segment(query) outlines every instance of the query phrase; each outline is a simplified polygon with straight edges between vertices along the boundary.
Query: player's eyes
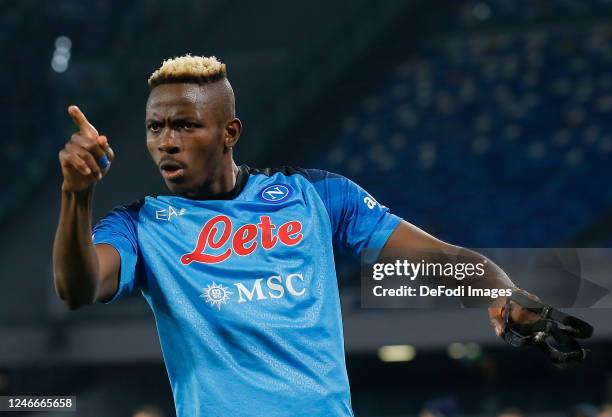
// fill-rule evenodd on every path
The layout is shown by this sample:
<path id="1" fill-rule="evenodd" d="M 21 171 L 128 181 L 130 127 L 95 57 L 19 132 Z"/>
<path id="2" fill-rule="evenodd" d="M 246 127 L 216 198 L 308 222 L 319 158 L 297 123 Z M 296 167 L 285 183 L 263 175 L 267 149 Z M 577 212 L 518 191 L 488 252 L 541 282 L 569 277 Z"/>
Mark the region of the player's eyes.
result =
<path id="1" fill-rule="evenodd" d="M 200 125 L 190 122 L 180 121 L 172 124 L 173 129 L 190 130 L 199 127 Z M 151 122 L 147 124 L 147 130 L 155 133 L 160 131 L 162 127 L 162 124 L 157 122 Z"/>
<path id="2" fill-rule="evenodd" d="M 184 129 L 192 129 L 196 127 L 196 124 L 189 122 L 182 122 L 178 124 L 178 127 Z"/>
<path id="3" fill-rule="evenodd" d="M 152 122 L 150 123 L 149 123 L 147 127 L 149 131 L 155 132 L 159 131 L 160 128 L 160 124 L 158 123 Z"/>

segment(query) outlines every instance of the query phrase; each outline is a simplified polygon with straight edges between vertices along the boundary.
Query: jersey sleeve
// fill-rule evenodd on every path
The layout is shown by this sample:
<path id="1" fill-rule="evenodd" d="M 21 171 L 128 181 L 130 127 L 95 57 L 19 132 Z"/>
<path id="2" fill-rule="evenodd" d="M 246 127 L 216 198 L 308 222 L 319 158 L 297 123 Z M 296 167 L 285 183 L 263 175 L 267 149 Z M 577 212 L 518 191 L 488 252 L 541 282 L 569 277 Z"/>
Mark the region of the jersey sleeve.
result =
<path id="1" fill-rule="evenodd" d="M 121 259 L 120 273 L 118 289 L 114 295 L 110 300 L 103 301 L 104 305 L 110 303 L 129 294 L 135 293 L 142 285 L 142 278 L 137 269 L 140 254 L 138 249 L 137 228 L 138 210 L 130 207 L 120 206 L 111 211 L 94 226 L 92 238 L 94 245 L 103 244 L 108 244 L 114 247 L 120 255 Z"/>
<path id="2" fill-rule="evenodd" d="M 306 170 L 308 176 L 322 200 L 327 210 L 331 224 L 333 236 L 333 243 L 335 248 L 358 257 L 363 249 L 382 249 L 391 234 L 402 219 L 391 213 L 388 208 L 380 204 L 360 186 L 343 176 L 325 171 L 310 169 Z"/>

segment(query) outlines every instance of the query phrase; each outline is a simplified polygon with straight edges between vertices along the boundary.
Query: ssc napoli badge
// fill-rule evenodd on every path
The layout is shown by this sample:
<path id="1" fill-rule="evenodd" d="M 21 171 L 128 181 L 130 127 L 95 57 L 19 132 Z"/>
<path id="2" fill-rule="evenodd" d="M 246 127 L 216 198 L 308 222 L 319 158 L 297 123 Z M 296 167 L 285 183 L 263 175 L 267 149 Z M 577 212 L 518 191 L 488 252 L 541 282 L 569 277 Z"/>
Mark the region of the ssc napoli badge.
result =
<path id="1" fill-rule="evenodd" d="M 286 184 L 273 184 L 265 188 L 260 192 L 259 197 L 262 201 L 270 203 L 279 203 L 288 199 L 292 195 L 292 190 L 290 186 Z"/>

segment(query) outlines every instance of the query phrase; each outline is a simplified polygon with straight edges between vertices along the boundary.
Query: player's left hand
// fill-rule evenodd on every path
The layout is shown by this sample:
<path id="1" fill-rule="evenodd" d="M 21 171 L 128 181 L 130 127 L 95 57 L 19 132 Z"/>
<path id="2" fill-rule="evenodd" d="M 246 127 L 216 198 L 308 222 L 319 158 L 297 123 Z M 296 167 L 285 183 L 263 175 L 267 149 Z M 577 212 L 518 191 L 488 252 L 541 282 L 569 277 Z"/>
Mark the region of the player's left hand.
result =
<path id="1" fill-rule="evenodd" d="M 506 307 L 507 297 L 500 297 L 491 304 L 488 309 L 490 321 L 494 329 L 497 336 L 503 338 L 504 328 L 504 314 Z M 513 323 L 526 324 L 533 323 L 539 319 L 539 315 L 524 308 L 512 300 L 510 303 L 511 312 L 510 310 L 510 318 Z M 532 297 L 539 300 L 536 296 L 530 295 Z"/>

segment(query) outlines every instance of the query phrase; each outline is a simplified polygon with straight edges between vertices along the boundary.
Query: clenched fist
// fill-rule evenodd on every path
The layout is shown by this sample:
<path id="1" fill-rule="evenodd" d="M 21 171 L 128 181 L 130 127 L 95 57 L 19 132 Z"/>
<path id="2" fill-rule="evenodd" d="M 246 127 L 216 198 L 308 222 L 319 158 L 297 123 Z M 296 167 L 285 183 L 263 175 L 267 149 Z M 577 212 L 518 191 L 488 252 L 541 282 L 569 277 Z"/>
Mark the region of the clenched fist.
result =
<path id="1" fill-rule="evenodd" d="M 107 173 L 114 158 L 114 154 L 109 144 L 106 136 L 97 134 L 98 132 L 76 105 L 68 106 L 68 111 L 79 131 L 73 134 L 63 149 L 58 154 L 64 180 L 61 190 L 71 192 L 81 192 L 89 189 Z"/>

